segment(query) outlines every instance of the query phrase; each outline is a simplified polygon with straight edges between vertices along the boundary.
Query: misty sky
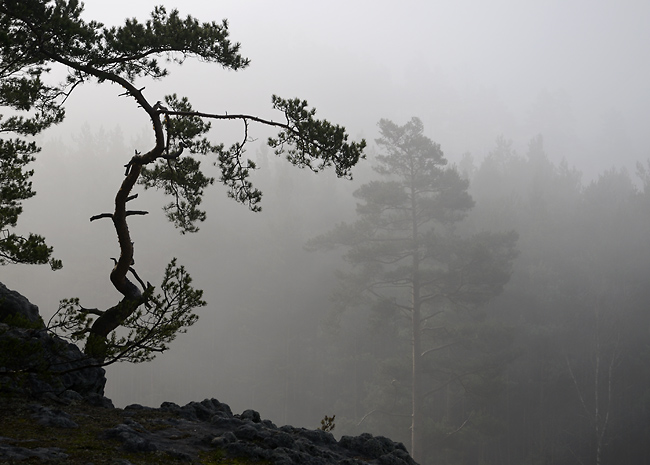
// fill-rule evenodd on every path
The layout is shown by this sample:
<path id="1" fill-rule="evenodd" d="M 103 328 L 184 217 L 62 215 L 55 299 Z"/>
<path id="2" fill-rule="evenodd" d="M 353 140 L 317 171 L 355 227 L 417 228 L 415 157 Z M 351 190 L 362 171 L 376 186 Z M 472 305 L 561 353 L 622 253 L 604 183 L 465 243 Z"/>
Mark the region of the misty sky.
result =
<path id="1" fill-rule="evenodd" d="M 440 144 L 450 161 L 458 161 L 463 153 L 471 152 L 478 161 L 494 148 L 499 134 L 513 140 L 515 149 L 523 156 L 532 137 L 543 134 L 547 153 L 554 162 L 564 158 L 590 178 L 615 165 L 634 170 L 634 162 L 649 159 L 650 84 L 650 29 L 650 2 L 644 1 L 346 1 L 310 2 L 288 1 L 209 1 L 87 0 L 85 17 L 111 25 L 121 24 L 126 16 L 146 20 L 154 5 L 162 3 L 203 20 L 229 19 L 232 40 L 242 42 L 242 53 L 252 60 L 249 68 L 239 72 L 224 71 L 219 66 L 189 61 L 181 68 L 171 66 L 171 76 L 160 82 L 143 82 L 145 96 L 153 103 L 172 91 L 189 97 L 197 110 L 209 112 L 248 113 L 267 118 L 279 118 L 271 109 L 271 95 L 305 98 L 318 109 L 318 115 L 345 126 L 353 139 L 376 139 L 378 119 L 387 118 L 401 125 L 415 115 L 423 121 L 426 135 Z M 151 138 L 149 120 L 132 100 L 116 97 L 123 89 L 91 83 L 75 90 L 67 103 L 67 121 L 42 135 L 43 152 L 34 166 L 37 197 L 27 202 L 17 232 L 32 231 L 43 234 L 64 262 L 64 269 L 54 274 L 43 267 L 5 267 L 1 281 L 25 294 L 40 307 L 47 318 L 60 298 L 78 296 L 90 307 L 114 304 L 117 294 L 106 278 L 116 251 L 115 233 L 108 224 L 89 223 L 88 217 L 109 209 L 132 149 L 148 150 L 147 144 L 129 145 L 137 137 Z M 160 216 L 161 198 L 144 197 L 140 206 L 158 214 L 133 227 L 140 275 L 159 272 L 170 256 L 184 256 L 211 305 L 235 302 L 238 296 L 224 293 L 251 275 L 231 275 L 226 245 L 218 237 L 256 226 L 254 215 L 237 205 L 224 207 L 217 215 L 207 206 L 209 219 L 199 238 L 209 249 L 172 233 L 148 234 L 166 226 Z M 175 367 L 180 385 L 197 376 L 188 360 L 210 347 L 183 338 L 152 365 L 114 368 L 115 373 L 138 374 L 127 379 L 146 384 L 148 374 L 162 366 Z M 85 126 L 92 132 L 117 130 L 125 136 L 123 152 L 108 156 L 57 151 L 59 141 L 67 147 L 78 141 Z M 211 308 L 193 334 L 215 331 L 236 332 Z M 211 135 L 228 144 L 241 137 L 241 125 L 218 126 Z M 175 390 L 151 383 L 151 390 L 161 390 L 165 400 L 186 401 L 198 398 L 197 391 L 187 392 L 184 399 L 170 398 Z M 253 126 L 250 134 L 262 141 L 269 133 Z M 109 375 L 109 398 L 116 394 L 114 381 L 121 377 Z M 92 185 L 92 193 L 77 184 L 82 178 Z M 265 213 L 273 215 L 273 203 L 265 203 Z M 215 271 L 208 266 L 224 265 Z"/>
<path id="2" fill-rule="evenodd" d="M 161 3 L 206 20 L 229 18 L 232 38 L 242 43 L 242 52 L 253 61 L 249 69 L 236 73 L 226 73 L 214 66 L 206 76 L 203 66 L 191 64 L 171 78 L 196 83 L 187 90 L 228 111 L 265 112 L 271 93 L 304 98 L 317 107 L 320 114 L 343 124 L 353 133 L 374 139 L 378 118 L 389 118 L 401 123 L 413 116 L 421 117 L 429 136 L 436 140 L 451 159 L 469 150 L 479 159 L 492 148 L 498 134 L 512 140 L 522 154 L 533 135 L 544 134 L 548 154 L 554 159 L 566 158 L 589 176 L 615 165 L 628 164 L 649 157 L 646 125 L 650 118 L 650 66 L 646 58 L 650 50 L 650 3 L 643 1 L 405 1 L 304 2 L 292 1 L 218 1 L 187 0 L 181 3 L 167 1 Z M 108 9 L 104 1 L 86 1 L 87 17 L 117 25 L 127 15 L 145 19 L 155 2 L 140 0 L 116 0 Z"/>

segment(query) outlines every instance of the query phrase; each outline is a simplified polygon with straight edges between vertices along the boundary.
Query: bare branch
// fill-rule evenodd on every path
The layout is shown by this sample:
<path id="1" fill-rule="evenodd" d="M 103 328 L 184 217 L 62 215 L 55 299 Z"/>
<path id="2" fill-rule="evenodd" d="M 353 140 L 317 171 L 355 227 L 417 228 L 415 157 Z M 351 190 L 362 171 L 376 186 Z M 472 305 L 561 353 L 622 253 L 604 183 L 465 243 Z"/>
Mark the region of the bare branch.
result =
<path id="1" fill-rule="evenodd" d="M 120 94 L 118 94 L 118 97 L 124 96 L 126 97 L 130 97 L 132 96 L 128 89 L 126 91 Z M 146 88 L 144 87 L 140 88 L 139 87 L 138 91 L 141 92 Z"/>
<path id="2" fill-rule="evenodd" d="M 437 315 L 445 313 L 444 309 L 440 311 L 438 311 L 426 316 L 427 317 L 422 317 L 420 320 L 420 324 L 421 324 L 432 318 L 436 317 Z"/>
<path id="3" fill-rule="evenodd" d="M 389 412 L 378 409 L 374 409 L 363 416 L 361 420 L 358 422 L 356 426 L 360 426 L 366 419 L 368 417 L 376 413 L 390 416 L 399 417 L 411 417 L 411 414 L 402 414 Z"/>
<path id="4" fill-rule="evenodd" d="M 100 316 L 104 314 L 104 311 L 102 311 L 96 308 L 90 308 L 92 309 L 82 307 L 80 306 L 78 311 L 81 313 L 97 315 L 98 316 Z"/>
<path id="5" fill-rule="evenodd" d="M 142 286 L 143 290 L 143 291 L 147 291 L 148 288 L 143 281 L 139 276 L 133 267 L 129 267 L 129 270 L 140 284 Z"/>
<path id="6" fill-rule="evenodd" d="M 582 391 L 579 386 L 575 375 L 571 365 L 567 356 L 565 354 L 565 358 L 569 373 L 574 385 L 581 404 L 586 413 L 588 417 L 591 417 L 591 412 L 587 406 L 582 394 Z"/>
<path id="7" fill-rule="evenodd" d="M 125 216 L 142 215 L 146 215 L 150 213 L 146 211 L 139 211 L 135 210 L 131 211 L 127 210 L 125 213 Z"/>
<path id="8" fill-rule="evenodd" d="M 469 416 L 467 417 L 459 427 L 452 431 L 446 434 L 446 438 L 448 438 L 454 434 L 458 433 L 462 428 L 466 426 L 466 425 L 470 420 L 473 414 L 473 412 L 470 412 Z"/>
<path id="9" fill-rule="evenodd" d="M 451 346 L 455 345 L 459 343 L 459 341 L 456 341 L 440 346 L 426 350 L 420 354 L 422 357 L 430 353 L 445 349 Z"/>
<path id="10" fill-rule="evenodd" d="M 103 214 L 96 215 L 91 217 L 90 220 L 91 222 L 102 218 L 113 218 L 113 214 L 109 213 L 101 213 Z"/>
<path id="11" fill-rule="evenodd" d="M 161 112 L 171 116 L 181 116 L 198 117 L 210 119 L 231 120 L 242 120 L 246 121 L 248 120 L 257 122 L 265 125 L 277 127 L 287 130 L 289 130 L 295 134 L 299 134 L 296 130 L 290 127 L 289 123 L 281 123 L 251 115 L 245 114 L 214 114 L 195 111 L 170 111 Z"/>

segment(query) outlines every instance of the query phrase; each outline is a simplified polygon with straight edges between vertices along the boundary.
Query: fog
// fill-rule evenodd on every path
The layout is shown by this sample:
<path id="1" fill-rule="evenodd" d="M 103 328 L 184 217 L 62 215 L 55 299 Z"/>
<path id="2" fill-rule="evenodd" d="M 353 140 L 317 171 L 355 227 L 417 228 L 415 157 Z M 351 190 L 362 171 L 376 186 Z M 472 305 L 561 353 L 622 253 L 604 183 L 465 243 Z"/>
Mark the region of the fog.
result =
<path id="1" fill-rule="evenodd" d="M 354 181 L 339 180 L 330 172 L 315 174 L 295 168 L 263 147 L 269 130 L 252 125 L 248 154 L 260 164 L 252 180 L 263 191 L 262 212 L 254 214 L 226 197 L 226 190 L 217 184 L 207 191 L 205 203 L 208 218 L 197 234 L 180 235 L 163 217 L 164 196 L 138 187 L 138 208 L 150 211 L 148 216 L 130 218 L 138 274 L 156 284 L 172 256 L 186 266 L 209 304 L 199 311 L 200 320 L 151 363 L 108 366 L 106 394 L 119 407 L 134 403 L 157 406 L 164 401 L 181 403 L 215 397 L 238 411 L 253 407 L 275 422 L 315 428 L 324 415 L 337 414 L 340 434 L 369 427 L 377 434 L 409 436 L 376 423 L 355 427 L 372 406 L 372 394 L 359 401 L 363 383 L 371 394 L 372 374 L 380 370 L 343 357 L 368 330 L 367 315 L 346 314 L 338 333 L 330 325 L 333 308 L 330 298 L 337 287 L 335 270 L 344 266 L 340 252 L 312 253 L 302 248 L 307 240 L 355 217 L 354 191 L 371 178 L 378 119 L 386 118 L 403 125 L 414 115 L 422 120 L 426 135 L 440 144 L 449 162 L 460 164 L 464 154 L 471 153 L 478 175 L 470 177 L 470 190 L 476 201 L 476 213 L 468 218 L 468 228 L 519 231 L 521 254 L 510 284 L 490 309 L 513 322 L 529 309 L 545 324 L 558 314 L 540 310 L 546 290 L 528 294 L 523 290 L 542 284 L 529 276 L 534 266 L 546 284 L 561 271 L 550 271 L 557 256 L 589 255 L 596 267 L 612 261 L 604 255 L 645 257 L 647 225 L 605 223 L 598 238 L 580 237 L 564 202 L 586 203 L 608 169 L 632 180 L 630 195 L 644 196 L 643 180 L 634 177 L 635 165 L 650 158 L 649 27 L 650 3 L 641 1 L 564 2 L 476 1 L 341 1 L 317 2 L 277 1 L 164 2 L 87 0 L 84 17 L 117 26 L 127 16 L 144 20 L 157 3 L 207 21 L 228 18 L 232 40 L 242 42 L 242 54 L 252 60 L 249 68 L 235 73 L 189 59 L 182 67 L 170 66 L 171 76 L 159 82 L 142 81 L 146 98 L 153 102 L 172 92 L 187 96 L 198 111 L 254 114 L 272 120 L 271 95 L 304 98 L 319 111 L 316 115 L 345 126 L 352 138 L 369 140 L 368 159 L 354 169 Z M 153 140 L 146 115 L 114 85 L 89 83 L 75 90 L 68 101 L 66 121 L 38 137 L 43 149 L 33 164 L 36 197 L 27 201 L 17 231 L 43 234 L 65 266 L 61 271 L 14 265 L 0 268 L 0 280 L 35 303 L 47 321 L 62 298 L 78 296 L 83 306 L 107 308 L 120 299 L 107 277 L 119 251 L 111 222 L 89 222 L 90 216 L 109 210 L 133 150 L 146 151 Z M 548 217 L 559 223 L 553 229 L 538 216 L 492 208 L 522 186 L 510 186 L 511 177 L 488 178 L 485 160 L 499 151 L 498 137 L 510 142 L 511 156 L 527 160 L 530 141 L 541 134 L 548 168 L 574 170 L 579 188 L 566 194 L 550 181 L 544 188 Z M 228 144 L 241 139 L 241 124 L 213 124 L 211 139 Z M 644 263 L 621 262 L 630 282 L 643 281 Z M 343 382 L 352 362 L 359 364 L 360 385 L 353 388 Z M 583 243 L 612 244 L 613 250 L 582 248 Z M 205 162 L 206 172 L 218 178 L 217 168 Z M 544 303 L 557 311 L 563 303 Z M 357 399 L 342 398 L 356 389 Z M 650 302 L 636 299 L 634 309 Z"/>
<path id="2" fill-rule="evenodd" d="M 147 85 L 147 96 L 177 88 L 194 101 L 204 101 L 206 107 L 258 112 L 267 109 L 271 94 L 302 97 L 318 108 L 320 115 L 344 124 L 352 134 L 375 138 L 375 122 L 383 116 L 399 122 L 417 115 L 448 155 L 470 151 L 478 157 L 485 153 L 500 133 L 508 137 L 523 151 L 529 139 L 542 132 L 551 155 L 558 159 L 564 157 L 595 174 L 608 167 L 645 157 L 643 131 L 650 106 L 650 97 L 646 89 L 650 72 L 644 60 L 649 34 L 644 21 L 650 8 L 643 2 L 553 2 L 401 2 L 399 8 L 392 2 L 329 2 L 320 6 L 289 2 L 220 2 L 216 4 L 187 1 L 180 10 L 204 19 L 228 18 L 233 39 L 242 42 L 242 53 L 251 59 L 251 67 L 241 72 L 228 72 L 188 61 L 182 69 L 175 69 L 166 81 Z M 116 92 L 109 87 L 99 91 L 89 86 L 71 98 L 67 124 L 76 127 L 92 115 L 93 124 L 111 126 L 139 114 L 130 101 L 115 98 Z M 119 24 L 126 15 L 145 19 L 154 4 L 146 1 L 117 1 L 108 10 L 101 1 L 86 1 L 86 17 L 102 19 L 106 24 Z M 81 102 L 98 101 L 93 111 Z"/>

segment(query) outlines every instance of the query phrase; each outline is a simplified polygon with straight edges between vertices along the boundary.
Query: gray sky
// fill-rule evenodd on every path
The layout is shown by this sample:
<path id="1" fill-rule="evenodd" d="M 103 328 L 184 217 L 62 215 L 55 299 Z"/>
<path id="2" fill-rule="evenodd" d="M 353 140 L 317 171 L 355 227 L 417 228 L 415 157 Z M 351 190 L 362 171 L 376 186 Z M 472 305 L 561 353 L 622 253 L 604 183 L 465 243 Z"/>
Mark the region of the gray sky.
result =
<path id="1" fill-rule="evenodd" d="M 319 109 L 319 113 L 347 126 L 351 133 L 374 138 L 377 119 L 390 118 L 401 124 L 412 116 L 421 117 L 429 136 L 440 143 L 450 158 L 470 150 L 478 159 L 491 149 L 498 134 L 512 140 L 522 153 L 533 136 L 542 132 L 551 158 L 566 158 L 590 175 L 616 164 L 629 163 L 649 156 L 647 123 L 650 119 L 650 67 L 646 58 L 650 52 L 650 3 L 642 0 L 498 1 L 340 1 L 318 2 L 278 1 L 219 1 L 186 0 L 180 4 L 179 11 L 207 20 L 229 18 L 232 38 L 242 43 L 242 52 L 253 61 L 249 70 L 228 74 L 214 67 L 208 75 L 197 65 L 175 73 L 173 78 L 197 84 L 189 88 L 228 111 L 244 109 L 260 113 L 267 109 L 271 93 L 305 98 Z M 145 18 L 155 3 L 139 0 L 106 2 L 93 0 L 86 2 L 87 17 L 101 19 L 107 24 L 119 24 L 125 15 Z M 171 8 L 179 3 L 163 2 Z"/>

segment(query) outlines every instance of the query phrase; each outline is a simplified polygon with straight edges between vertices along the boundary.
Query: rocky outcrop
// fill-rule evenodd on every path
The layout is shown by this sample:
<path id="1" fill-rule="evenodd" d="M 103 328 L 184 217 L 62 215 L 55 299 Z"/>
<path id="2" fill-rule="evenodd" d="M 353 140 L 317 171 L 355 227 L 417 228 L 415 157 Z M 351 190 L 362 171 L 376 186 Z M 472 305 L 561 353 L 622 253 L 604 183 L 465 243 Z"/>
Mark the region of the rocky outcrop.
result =
<path id="1" fill-rule="evenodd" d="M 229 406 L 214 399 L 207 399 L 201 402 L 191 402 L 183 406 L 167 402 L 159 408 L 150 408 L 135 404 L 122 409 L 103 409 L 73 402 L 67 405 L 57 406 L 30 403 L 18 408 L 16 400 L 9 400 L 11 407 L 2 406 L 4 399 L 0 398 L 0 417 L 4 415 L 24 430 L 17 432 L 15 426 L 5 427 L 0 421 L 0 462 L 8 460 L 12 462 L 35 458 L 46 460 L 65 460 L 70 463 L 105 463 L 104 457 L 111 457 L 110 463 L 166 463 L 170 465 L 194 463 L 237 463 L 253 465 L 416 465 L 401 443 L 396 443 L 385 437 L 363 434 L 356 437 L 344 436 L 338 441 L 330 432 L 287 426 L 277 426 L 253 410 L 246 410 L 240 414 L 233 414 Z M 28 431 L 50 439 L 42 442 L 25 440 L 30 437 Z M 101 456 L 81 455 L 85 451 L 97 451 Z"/>
<path id="2" fill-rule="evenodd" d="M 4 284 L 0 283 L 0 322 L 5 322 L 10 321 L 16 318 L 21 318 L 29 322 L 37 325 L 44 326 L 36 305 L 30 303 L 27 298 L 15 291 L 8 289 Z"/>
<path id="3" fill-rule="evenodd" d="M 70 343 L 47 331 L 36 306 L 32 304 L 23 296 L 0 283 L 0 390 L 27 394 L 37 398 L 42 396 L 57 397 L 63 400 L 85 399 L 100 405 L 109 405 L 110 401 L 103 397 L 106 380 L 104 368 L 92 366 L 97 363 L 83 354 L 76 345 Z"/>
<path id="4" fill-rule="evenodd" d="M 75 346 L 51 334 L 45 329 L 37 308 L 22 296 L 0 284 L 0 418 L 5 418 L 0 423 L 0 460 L 13 462 L 32 459 L 54 461 L 67 460 L 77 464 L 76 455 L 90 450 L 111 451 L 112 463 L 132 463 L 121 455 L 132 457 L 136 453 L 145 464 L 151 456 L 166 458 L 166 463 L 221 463 L 223 456 L 244 458 L 246 464 L 303 465 L 415 465 L 403 444 L 394 442 L 387 438 L 365 434 L 355 437 L 343 436 L 338 442 L 330 432 L 288 426 L 277 426 L 253 410 L 246 410 L 240 414 L 234 414 L 228 405 L 211 398 L 181 406 L 169 402 L 163 403 L 159 409 L 134 404 L 123 409 L 115 409 L 111 401 L 103 396 L 106 379 L 104 369 L 87 366 L 93 363 Z M 48 437 L 50 442 L 38 444 L 35 436 Z M 84 455 L 79 463 L 86 463 L 89 457 Z M 73 438 L 76 431 L 80 432 L 78 439 Z M 44 436 L 42 428 L 49 431 Z"/>
<path id="5" fill-rule="evenodd" d="M 356 437 L 344 436 L 337 441 L 331 433 L 321 430 L 310 430 L 287 425 L 278 427 L 269 420 L 262 420 L 259 413 L 253 410 L 246 410 L 240 414 L 233 414 L 229 406 L 214 399 L 207 399 L 201 402 L 192 402 L 182 407 L 172 403 L 165 403 L 158 409 L 147 409 L 158 412 L 168 412 L 169 418 L 157 422 L 155 428 L 150 429 L 128 418 L 124 423 L 105 431 L 105 437 L 121 442 L 125 450 L 133 452 L 160 452 L 177 457 L 185 457 L 187 461 L 195 460 L 199 451 L 208 452 L 212 450 L 224 451 L 230 456 L 243 457 L 262 462 L 266 461 L 276 465 L 327 465 L 331 464 L 352 465 L 415 465 L 403 444 L 394 442 L 387 438 L 365 434 Z M 127 413 L 148 408 L 132 404 L 124 409 Z"/>

